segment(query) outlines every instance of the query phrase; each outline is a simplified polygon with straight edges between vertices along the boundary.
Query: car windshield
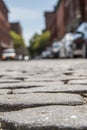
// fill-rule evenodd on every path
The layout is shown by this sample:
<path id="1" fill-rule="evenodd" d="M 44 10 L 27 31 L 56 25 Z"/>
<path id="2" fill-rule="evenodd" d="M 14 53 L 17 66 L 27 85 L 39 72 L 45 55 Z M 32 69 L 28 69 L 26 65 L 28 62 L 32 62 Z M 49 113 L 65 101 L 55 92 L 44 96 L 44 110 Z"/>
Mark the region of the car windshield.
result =
<path id="1" fill-rule="evenodd" d="M 84 34 L 84 38 L 87 39 L 87 22 L 84 22 L 78 27 L 77 32 L 80 32 Z"/>
<path id="2" fill-rule="evenodd" d="M 60 46 L 58 42 L 53 44 L 53 48 L 59 48 Z"/>
<path id="3" fill-rule="evenodd" d="M 13 49 L 7 49 L 2 52 L 4 53 L 15 53 L 15 50 Z"/>
<path id="4" fill-rule="evenodd" d="M 55 48 L 60 47 L 57 45 L 52 46 Z"/>

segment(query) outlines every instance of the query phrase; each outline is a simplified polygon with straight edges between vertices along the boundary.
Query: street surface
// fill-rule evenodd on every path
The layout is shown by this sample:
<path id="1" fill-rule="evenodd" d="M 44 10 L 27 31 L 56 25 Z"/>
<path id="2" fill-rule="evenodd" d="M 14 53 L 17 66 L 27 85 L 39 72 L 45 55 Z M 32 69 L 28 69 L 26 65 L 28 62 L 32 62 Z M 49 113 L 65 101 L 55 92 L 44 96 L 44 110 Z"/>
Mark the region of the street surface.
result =
<path id="1" fill-rule="evenodd" d="M 0 62 L 0 116 L 1 128 L 0 130 L 72 130 L 87 130 L 87 60 L 85 59 L 76 59 L 70 60 L 72 59 L 68 60 L 37 60 L 26 62 Z"/>

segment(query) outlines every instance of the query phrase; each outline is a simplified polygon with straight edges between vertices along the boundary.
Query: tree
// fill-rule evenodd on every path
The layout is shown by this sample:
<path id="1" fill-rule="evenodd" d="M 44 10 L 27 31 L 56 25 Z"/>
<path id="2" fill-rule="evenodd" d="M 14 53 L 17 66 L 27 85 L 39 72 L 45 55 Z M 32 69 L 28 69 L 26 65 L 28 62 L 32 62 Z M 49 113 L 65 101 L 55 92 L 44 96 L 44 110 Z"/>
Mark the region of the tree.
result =
<path id="1" fill-rule="evenodd" d="M 33 34 L 35 35 L 30 39 L 30 43 L 29 50 L 32 56 L 33 54 L 33 56 L 36 55 L 41 54 L 41 53 L 46 47 L 47 46 L 49 45 L 50 39 L 50 35 L 51 37 L 50 32 L 47 31 L 41 34 L 42 35 L 37 34 Z"/>
<path id="2" fill-rule="evenodd" d="M 18 34 L 13 31 L 11 31 L 10 34 L 11 37 L 13 42 L 13 46 L 15 50 L 17 55 L 21 54 L 24 55 L 25 55 L 26 51 L 26 46 L 24 42 L 24 40 L 22 36 Z"/>

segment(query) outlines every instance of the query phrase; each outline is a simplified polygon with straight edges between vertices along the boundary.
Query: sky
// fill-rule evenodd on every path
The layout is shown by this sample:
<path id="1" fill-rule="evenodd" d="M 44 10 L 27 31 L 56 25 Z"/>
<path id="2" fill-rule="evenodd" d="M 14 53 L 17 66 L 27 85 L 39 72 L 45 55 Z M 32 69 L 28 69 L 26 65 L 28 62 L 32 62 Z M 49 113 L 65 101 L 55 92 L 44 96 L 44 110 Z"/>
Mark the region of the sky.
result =
<path id="1" fill-rule="evenodd" d="M 23 36 L 25 40 L 27 46 L 28 44 L 29 46 L 29 41 L 31 37 L 32 37 L 34 33 L 41 33 L 42 30 L 45 29 L 45 25 L 44 12 L 47 11 L 53 11 L 54 8 L 58 0 L 3 0 L 5 1 L 8 8 L 10 12 L 9 15 L 9 21 L 11 22 L 15 22 L 19 21 L 20 22 L 23 29 Z"/>

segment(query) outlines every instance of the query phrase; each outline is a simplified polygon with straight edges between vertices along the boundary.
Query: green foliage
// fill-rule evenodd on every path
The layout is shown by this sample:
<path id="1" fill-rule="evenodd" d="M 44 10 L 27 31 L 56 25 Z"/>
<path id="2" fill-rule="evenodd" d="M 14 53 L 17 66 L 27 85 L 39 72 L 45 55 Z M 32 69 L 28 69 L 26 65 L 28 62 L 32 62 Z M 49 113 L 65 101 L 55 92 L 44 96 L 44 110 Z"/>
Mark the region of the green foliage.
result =
<path id="1" fill-rule="evenodd" d="M 12 31 L 10 33 L 11 39 L 12 37 L 14 47 L 15 49 L 21 47 L 21 46 L 25 47 L 25 44 L 23 39 L 22 36 L 19 35 Z"/>
<path id="2" fill-rule="evenodd" d="M 16 51 L 16 53 L 23 53 L 24 55 L 24 51 L 26 47 L 24 41 L 24 40 L 21 35 L 19 35 L 13 31 L 11 31 L 10 34 L 11 37 L 13 42 L 13 46 Z"/>
<path id="3" fill-rule="evenodd" d="M 46 45 L 47 47 L 50 41 L 50 32 L 47 31 L 41 34 L 42 35 L 37 34 L 33 34 L 35 35 L 31 38 L 30 43 L 29 50 L 32 56 L 33 55 L 37 55 L 41 53 L 46 47 Z"/>

